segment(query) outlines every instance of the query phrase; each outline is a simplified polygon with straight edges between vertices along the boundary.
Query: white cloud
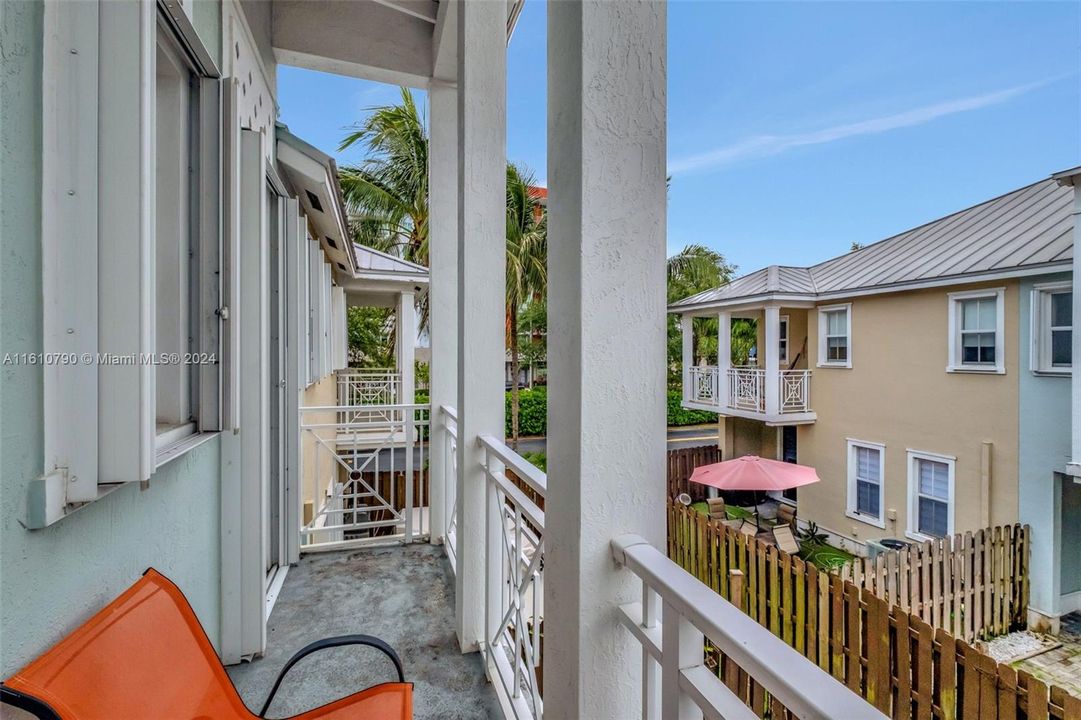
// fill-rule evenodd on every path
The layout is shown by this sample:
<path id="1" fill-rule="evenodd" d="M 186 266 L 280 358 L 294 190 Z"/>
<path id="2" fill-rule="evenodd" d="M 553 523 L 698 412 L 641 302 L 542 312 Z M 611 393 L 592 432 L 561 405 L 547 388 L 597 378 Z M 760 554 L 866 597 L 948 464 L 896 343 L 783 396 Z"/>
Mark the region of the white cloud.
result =
<path id="1" fill-rule="evenodd" d="M 675 159 L 668 163 L 668 172 L 673 175 L 713 169 L 746 159 L 776 155 L 796 147 L 823 144 L 858 136 L 877 134 L 900 128 L 921 125 L 942 117 L 1000 104 L 1061 78 L 1051 79 L 1013 87 L 981 95 L 967 97 L 926 106 L 889 115 L 804 133 L 754 136 L 716 149 Z"/>

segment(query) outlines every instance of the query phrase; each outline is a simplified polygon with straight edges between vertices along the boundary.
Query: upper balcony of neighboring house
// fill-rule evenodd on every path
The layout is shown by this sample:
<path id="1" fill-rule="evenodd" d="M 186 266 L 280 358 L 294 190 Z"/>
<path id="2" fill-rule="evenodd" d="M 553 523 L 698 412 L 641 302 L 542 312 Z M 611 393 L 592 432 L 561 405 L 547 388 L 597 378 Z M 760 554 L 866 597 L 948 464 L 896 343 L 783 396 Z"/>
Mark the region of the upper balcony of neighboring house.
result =
<path id="1" fill-rule="evenodd" d="M 727 416 L 759 420 L 771 425 L 789 425 L 811 423 L 817 418 L 811 403 L 812 372 L 808 364 L 808 315 L 815 302 L 805 296 L 811 287 L 805 269 L 771 266 L 737 279 L 726 285 L 674 303 L 668 310 L 681 316 L 683 407 L 708 410 Z M 847 359 L 847 347 L 836 339 L 828 350 L 833 362 L 844 363 Z"/>

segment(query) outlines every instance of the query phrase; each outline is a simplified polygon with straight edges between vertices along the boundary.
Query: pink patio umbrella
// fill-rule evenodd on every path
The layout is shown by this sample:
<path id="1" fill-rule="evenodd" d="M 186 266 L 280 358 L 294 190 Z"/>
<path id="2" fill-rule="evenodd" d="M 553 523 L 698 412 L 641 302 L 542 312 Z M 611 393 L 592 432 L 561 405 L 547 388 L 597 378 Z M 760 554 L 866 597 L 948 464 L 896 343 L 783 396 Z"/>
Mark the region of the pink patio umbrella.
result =
<path id="1" fill-rule="evenodd" d="M 749 455 L 695 468 L 689 481 L 725 490 L 742 491 L 781 491 L 821 481 L 814 468 L 776 460 L 764 459 L 757 456 Z"/>

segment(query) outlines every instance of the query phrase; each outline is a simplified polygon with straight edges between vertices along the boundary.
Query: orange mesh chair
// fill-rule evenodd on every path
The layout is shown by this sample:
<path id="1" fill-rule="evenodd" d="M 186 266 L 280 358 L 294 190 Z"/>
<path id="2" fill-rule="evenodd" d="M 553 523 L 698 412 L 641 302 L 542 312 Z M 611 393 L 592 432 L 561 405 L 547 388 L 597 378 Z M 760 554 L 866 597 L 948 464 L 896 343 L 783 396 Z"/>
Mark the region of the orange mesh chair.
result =
<path id="1" fill-rule="evenodd" d="M 399 681 L 380 684 L 296 716 L 293 720 L 412 720 L 412 684 L 404 682 L 401 663 L 395 652 L 380 639 L 364 635 L 348 635 L 317 641 L 300 650 L 284 666 L 258 716 L 249 711 L 238 694 L 195 615 L 181 591 L 165 577 L 150 568 L 140 580 L 65 639 L 0 685 L 0 700 L 43 719 L 84 720 L 252 720 L 264 717 L 286 673 L 302 658 L 321 649 L 351 645 L 366 645 L 379 649 L 393 661 Z"/>

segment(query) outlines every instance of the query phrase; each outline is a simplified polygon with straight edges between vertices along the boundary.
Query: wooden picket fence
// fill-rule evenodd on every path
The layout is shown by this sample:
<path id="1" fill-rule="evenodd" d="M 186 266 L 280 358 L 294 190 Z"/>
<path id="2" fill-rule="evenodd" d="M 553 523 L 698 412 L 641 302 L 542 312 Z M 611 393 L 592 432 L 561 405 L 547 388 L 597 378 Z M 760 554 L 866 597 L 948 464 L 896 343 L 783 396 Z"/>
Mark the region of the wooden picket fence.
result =
<path id="1" fill-rule="evenodd" d="M 706 499 L 707 487 L 700 484 L 688 482 L 694 469 L 699 466 L 720 462 L 722 458 L 720 449 L 715 445 L 708 445 L 668 450 L 667 456 L 667 498 L 673 498 L 682 493 L 687 493 L 692 499 L 692 503 Z"/>
<path id="2" fill-rule="evenodd" d="M 1081 720 L 1081 700 L 996 661 L 947 631 L 853 583 L 755 539 L 743 535 L 688 508 L 668 502 L 668 556 L 786 642 L 891 717 L 899 719 L 984 720 Z M 787 718 L 791 715 L 730 660 L 714 649 L 707 647 L 707 660 L 721 679 L 761 717 Z"/>
<path id="3" fill-rule="evenodd" d="M 890 605 L 919 616 L 932 627 L 945 629 L 956 638 L 971 642 L 1025 627 L 1029 593 L 1029 552 L 1030 532 L 1028 526 L 1013 525 L 983 529 L 911 546 L 903 550 L 881 554 L 876 559 L 860 558 L 842 568 L 841 577 L 885 600 Z"/>

